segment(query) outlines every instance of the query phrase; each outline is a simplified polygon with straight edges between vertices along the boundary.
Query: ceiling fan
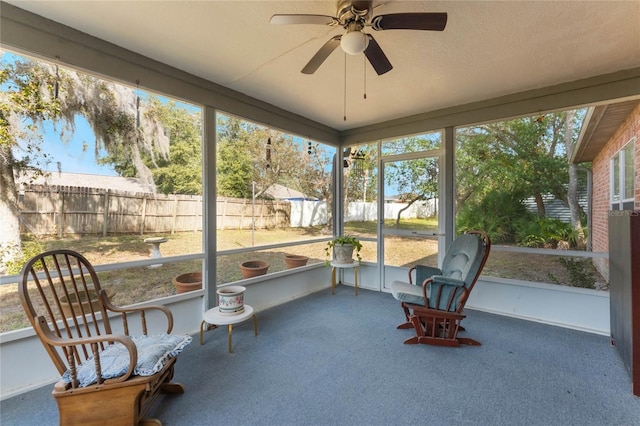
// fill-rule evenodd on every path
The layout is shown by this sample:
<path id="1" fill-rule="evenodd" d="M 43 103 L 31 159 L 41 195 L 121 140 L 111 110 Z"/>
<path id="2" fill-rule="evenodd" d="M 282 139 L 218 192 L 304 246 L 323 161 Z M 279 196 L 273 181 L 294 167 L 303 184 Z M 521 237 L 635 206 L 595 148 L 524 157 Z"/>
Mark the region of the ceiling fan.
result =
<path id="1" fill-rule="evenodd" d="M 363 31 L 365 27 L 371 27 L 374 31 L 397 30 L 418 30 L 443 31 L 447 22 L 447 13 L 439 13 L 422 12 L 414 13 L 396 13 L 376 16 L 372 18 L 372 0 L 339 0 L 337 6 L 336 17 L 324 15 L 304 14 L 278 14 L 271 16 L 270 24 L 310 24 L 336 26 L 342 26 L 346 31 L 343 35 L 335 36 L 325 43 L 300 72 L 307 74 L 313 74 L 339 45 L 347 53 L 353 55 L 364 53 L 378 75 L 382 75 L 393 68 L 383 51 L 372 35 Z"/>

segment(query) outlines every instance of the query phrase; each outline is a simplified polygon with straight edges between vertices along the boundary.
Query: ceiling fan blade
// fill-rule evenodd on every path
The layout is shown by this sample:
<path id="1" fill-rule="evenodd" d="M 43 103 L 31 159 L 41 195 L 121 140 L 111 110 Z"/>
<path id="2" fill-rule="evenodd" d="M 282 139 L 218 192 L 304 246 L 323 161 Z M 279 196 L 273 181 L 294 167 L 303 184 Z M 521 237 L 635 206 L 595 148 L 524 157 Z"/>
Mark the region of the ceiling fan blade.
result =
<path id="1" fill-rule="evenodd" d="M 335 49 L 340 45 L 341 35 L 337 35 L 332 38 L 324 44 L 301 71 L 304 74 L 313 74 Z"/>
<path id="2" fill-rule="evenodd" d="M 421 30 L 444 31 L 447 21 L 447 13 L 399 13 L 393 14 L 380 15 L 373 18 L 371 22 L 373 29 L 378 31 L 383 30 L 405 29 L 406 30 Z"/>
<path id="3" fill-rule="evenodd" d="M 335 17 L 323 15 L 297 14 L 277 14 L 272 16 L 270 20 L 270 24 L 306 24 L 329 25 L 337 24 L 339 22 Z"/>
<path id="4" fill-rule="evenodd" d="M 369 39 L 369 43 L 367 48 L 364 53 L 374 69 L 379 76 L 391 70 L 393 67 L 382 50 L 379 45 L 371 35 L 367 34 Z"/>

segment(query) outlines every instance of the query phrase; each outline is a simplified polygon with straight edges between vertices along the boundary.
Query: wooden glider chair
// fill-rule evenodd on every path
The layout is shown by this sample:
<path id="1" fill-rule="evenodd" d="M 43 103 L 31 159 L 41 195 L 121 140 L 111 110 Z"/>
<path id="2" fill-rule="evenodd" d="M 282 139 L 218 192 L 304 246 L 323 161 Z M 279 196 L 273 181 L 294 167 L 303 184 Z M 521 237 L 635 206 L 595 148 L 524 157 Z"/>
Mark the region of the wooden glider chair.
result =
<path id="1" fill-rule="evenodd" d="M 465 316 L 462 312 L 466 302 L 486 262 L 490 251 L 491 243 L 487 234 L 481 231 L 470 231 L 456 238 L 446 253 L 442 265 L 442 269 L 419 265 L 409 270 L 409 283 L 394 281 L 391 286 L 392 295 L 401 302 L 406 321 L 397 328 L 414 328 L 417 335 L 405 340 L 405 344 L 422 343 L 456 347 L 461 344 L 480 345 L 480 343 L 472 339 L 457 336 L 458 332 L 465 329 L 459 325 Z M 414 269 L 416 277 L 415 286 L 412 279 Z"/>
<path id="2" fill-rule="evenodd" d="M 84 256 L 69 250 L 53 250 L 33 257 L 23 267 L 19 284 L 19 293 L 22 304 L 33 327 L 62 378 L 54 386 L 52 394 L 58 405 L 61 425 L 111 425 L 162 424 L 156 419 L 143 419 L 160 392 L 171 393 L 184 393 L 182 385 L 171 382 L 177 355 L 191 340 L 190 336 L 170 335 L 174 322 L 171 312 L 163 306 L 131 308 L 119 308 L 111 304 L 107 292 L 102 288 L 94 269 Z M 147 334 L 147 321 L 151 327 L 157 324 L 163 329 L 166 322 L 166 333 L 155 335 Z M 131 336 L 129 319 L 133 320 L 138 336 Z M 113 329 L 111 322 L 115 317 L 122 320 L 115 322 Z"/>

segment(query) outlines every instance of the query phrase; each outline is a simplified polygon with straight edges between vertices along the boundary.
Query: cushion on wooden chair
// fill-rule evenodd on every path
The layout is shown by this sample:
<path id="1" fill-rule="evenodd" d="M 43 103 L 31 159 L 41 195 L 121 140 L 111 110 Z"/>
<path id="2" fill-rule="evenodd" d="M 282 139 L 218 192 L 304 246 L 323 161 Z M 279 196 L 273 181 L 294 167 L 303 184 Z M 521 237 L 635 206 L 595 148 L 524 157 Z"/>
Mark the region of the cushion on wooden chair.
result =
<path id="1" fill-rule="evenodd" d="M 150 376 L 160 371 L 169 360 L 177 356 L 192 340 L 191 336 L 185 336 L 165 334 L 148 336 L 144 335 L 131 337 L 137 349 L 137 361 L 134 371 L 134 375 L 145 376 Z M 103 380 L 123 376 L 129 369 L 129 352 L 125 346 L 116 342 L 108 346 L 103 350 L 99 352 L 99 358 Z M 95 366 L 95 358 L 91 356 L 76 368 L 79 387 L 86 387 L 97 382 L 97 376 Z M 66 383 L 72 383 L 71 373 L 68 369 L 62 376 L 62 380 Z"/>

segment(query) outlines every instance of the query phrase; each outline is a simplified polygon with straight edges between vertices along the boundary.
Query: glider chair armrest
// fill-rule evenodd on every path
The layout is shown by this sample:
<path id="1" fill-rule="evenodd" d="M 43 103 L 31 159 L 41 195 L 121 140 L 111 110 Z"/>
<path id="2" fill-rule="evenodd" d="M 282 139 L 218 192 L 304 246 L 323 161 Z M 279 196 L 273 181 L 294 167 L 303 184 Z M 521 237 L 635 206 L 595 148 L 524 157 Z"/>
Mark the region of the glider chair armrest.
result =
<path id="1" fill-rule="evenodd" d="M 140 307 L 117 307 L 111 303 L 104 289 L 100 290 L 100 297 L 104 305 L 108 311 L 114 312 L 122 314 L 123 327 L 126 335 L 129 335 L 127 314 L 139 314 L 141 323 L 142 334 L 147 335 L 146 312 L 154 310 L 164 313 L 167 319 L 167 328 L 166 333 L 170 334 L 173 328 L 173 316 L 170 310 L 164 306 L 160 305 L 156 305 Z"/>
<path id="2" fill-rule="evenodd" d="M 432 282 L 435 284 L 447 285 L 451 286 L 460 287 L 464 287 L 465 285 L 464 281 L 458 279 L 447 277 L 445 277 L 440 275 L 436 275 L 432 277 Z"/>
<path id="3" fill-rule="evenodd" d="M 425 280 L 422 287 L 424 300 L 425 300 L 424 306 L 446 311 L 456 311 L 461 301 L 465 301 L 468 293 L 464 281 L 458 279 L 436 275 Z M 430 302 L 430 300 L 435 302 Z"/>
<path id="4" fill-rule="evenodd" d="M 38 316 L 35 325 L 35 330 L 39 337 L 46 343 L 50 345 L 62 348 L 66 358 L 66 362 L 68 366 L 69 386 L 73 388 L 78 387 L 78 381 L 76 365 L 78 364 L 80 354 L 87 354 L 85 345 L 89 345 L 93 359 L 91 362 L 95 368 L 96 377 L 99 384 L 105 383 L 106 384 L 122 382 L 127 380 L 134 374 L 134 370 L 137 363 L 138 353 L 136 346 L 132 339 L 127 336 L 116 334 L 99 335 L 95 336 L 77 338 L 68 338 L 60 337 L 54 334 L 44 316 Z M 116 342 L 122 344 L 128 353 L 128 367 L 124 374 L 106 380 L 102 379 L 102 369 L 100 361 L 100 353 L 105 344 L 112 344 Z M 85 366 L 88 360 L 80 365 Z"/>

